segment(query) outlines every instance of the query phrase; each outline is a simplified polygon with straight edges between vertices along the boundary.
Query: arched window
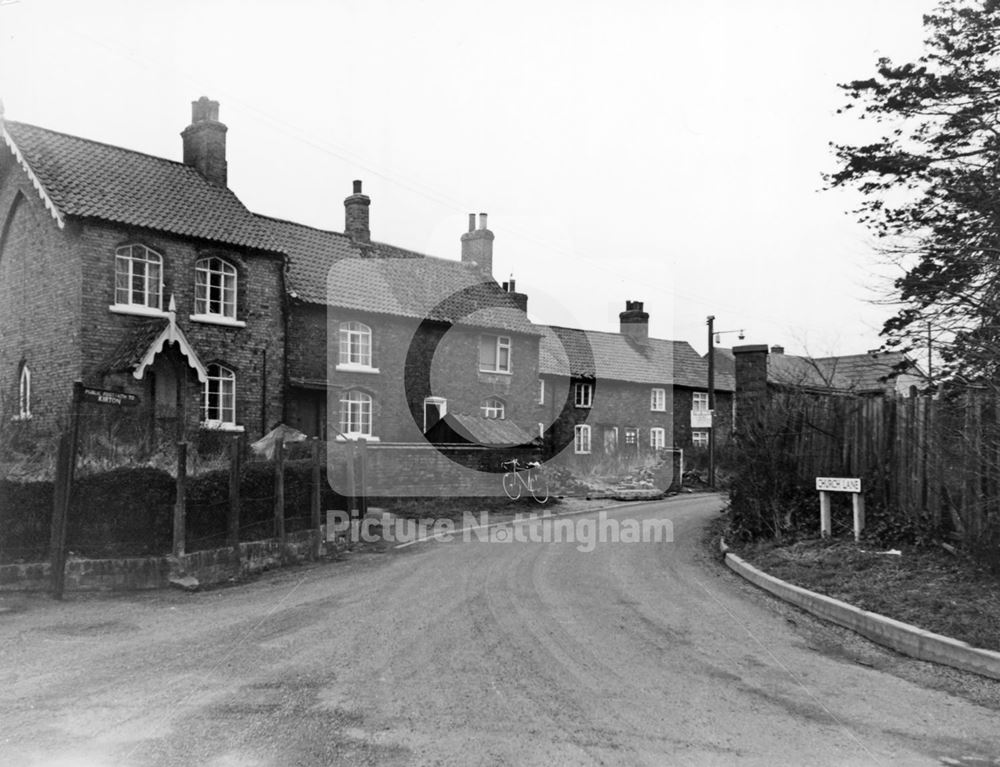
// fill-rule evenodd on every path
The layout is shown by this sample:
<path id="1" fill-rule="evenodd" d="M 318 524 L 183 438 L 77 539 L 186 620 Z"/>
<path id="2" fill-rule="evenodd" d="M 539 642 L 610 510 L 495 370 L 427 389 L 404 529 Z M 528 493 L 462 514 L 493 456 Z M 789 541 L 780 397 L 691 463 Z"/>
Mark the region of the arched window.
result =
<path id="1" fill-rule="evenodd" d="M 207 366 L 207 379 L 204 389 L 203 418 L 203 425 L 214 428 L 236 427 L 235 410 L 235 389 L 236 377 L 233 371 L 219 364 L 214 363 Z"/>
<path id="2" fill-rule="evenodd" d="M 142 245 L 130 245 L 117 248 L 115 262 L 115 305 L 121 307 L 140 307 L 158 310 L 162 310 L 162 256 L 154 251 Z"/>
<path id="3" fill-rule="evenodd" d="M 481 413 L 484 418 L 491 419 L 505 419 L 505 403 L 502 399 L 495 397 L 489 397 L 482 402 L 481 409 Z"/>
<path id="4" fill-rule="evenodd" d="M 237 274 L 235 267 L 217 256 L 197 260 L 195 274 L 195 315 L 218 317 L 236 320 L 236 296 Z"/>
<path id="5" fill-rule="evenodd" d="M 26 364 L 22 364 L 19 380 L 19 419 L 31 419 L 31 373 L 29 368 Z"/>
<path id="6" fill-rule="evenodd" d="M 370 327 L 360 322 L 351 321 L 340 323 L 340 342 L 339 365 L 345 365 L 367 367 L 372 367 L 372 332 Z"/>
<path id="7" fill-rule="evenodd" d="M 364 391 L 356 390 L 347 390 L 340 401 L 340 430 L 346 437 L 372 437 L 372 397 Z"/>

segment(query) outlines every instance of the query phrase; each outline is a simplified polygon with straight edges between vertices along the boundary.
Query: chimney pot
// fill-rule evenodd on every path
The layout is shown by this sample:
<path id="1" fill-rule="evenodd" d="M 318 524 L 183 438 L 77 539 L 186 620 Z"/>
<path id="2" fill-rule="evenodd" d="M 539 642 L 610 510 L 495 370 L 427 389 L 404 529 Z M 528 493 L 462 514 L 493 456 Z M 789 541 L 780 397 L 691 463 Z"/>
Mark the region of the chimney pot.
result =
<path id="1" fill-rule="evenodd" d="M 649 316 L 647 312 L 643 311 L 643 302 L 626 300 L 626 311 L 620 313 L 620 333 L 639 343 L 645 344 L 648 340 L 648 324 Z"/>
<path id="2" fill-rule="evenodd" d="M 227 182 L 226 139 L 227 126 L 218 121 L 219 113 L 219 102 L 211 100 L 204 96 L 192 103 L 192 123 L 181 133 L 183 145 L 183 163 L 198 170 L 210 183 L 225 187 Z"/>
<path id="3" fill-rule="evenodd" d="M 513 277 L 512 276 L 508 283 L 509 285 L 509 291 L 513 293 L 514 292 L 516 292 L 516 286 L 515 281 Z"/>
<path id="4" fill-rule="evenodd" d="M 362 180 L 353 180 L 353 194 L 344 200 L 345 212 L 345 227 L 344 232 L 356 243 L 365 245 L 370 244 L 369 206 L 371 201 L 369 197 L 361 193 L 362 185 Z"/>
<path id="5" fill-rule="evenodd" d="M 484 275 L 492 279 L 493 251 L 494 234 L 487 228 L 487 213 L 480 213 L 479 228 L 475 229 L 475 214 L 469 214 L 469 231 L 461 235 L 461 262 L 475 267 Z"/>

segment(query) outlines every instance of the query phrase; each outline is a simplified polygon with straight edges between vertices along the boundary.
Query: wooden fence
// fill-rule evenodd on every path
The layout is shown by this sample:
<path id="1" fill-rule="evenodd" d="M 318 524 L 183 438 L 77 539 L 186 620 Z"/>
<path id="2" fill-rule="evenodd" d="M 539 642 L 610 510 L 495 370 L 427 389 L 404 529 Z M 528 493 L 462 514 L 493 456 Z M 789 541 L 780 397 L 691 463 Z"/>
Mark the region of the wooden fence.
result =
<path id="1" fill-rule="evenodd" d="M 802 483 L 811 483 L 817 475 L 862 477 L 866 498 L 893 513 L 914 518 L 926 514 L 936 526 L 951 531 L 964 543 L 974 546 L 986 537 L 997 536 L 1000 525 L 1000 392 L 971 389 L 933 397 L 926 395 L 871 397 L 840 396 L 784 392 L 775 393 L 740 428 L 751 439 L 765 437 L 761 444 L 788 457 Z"/>

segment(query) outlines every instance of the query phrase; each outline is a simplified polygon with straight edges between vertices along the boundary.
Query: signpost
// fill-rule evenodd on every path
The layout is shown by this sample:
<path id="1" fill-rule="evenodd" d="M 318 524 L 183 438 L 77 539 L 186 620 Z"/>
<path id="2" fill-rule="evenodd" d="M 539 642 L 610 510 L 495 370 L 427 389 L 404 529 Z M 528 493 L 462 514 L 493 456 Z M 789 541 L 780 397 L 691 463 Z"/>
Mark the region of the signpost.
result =
<path id="1" fill-rule="evenodd" d="M 79 380 L 73 384 L 69 431 L 61 436 L 57 458 L 50 543 L 51 590 L 54 598 L 61 599 L 63 594 L 65 573 L 65 544 L 68 514 L 72 493 L 72 486 L 78 449 L 80 410 L 83 403 L 88 403 L 118 406 L 134 406 L 139 404 L 139 396 L 122 392 L 85 387 Z"/>
<path id="2" fill-rule="evenodd" d="M 139 396 L 119 391 L 105 390 L 86 387 L 82 387 L 82 401 L 97 404 L 117 406 L 137 406 L 139 403 Z"/>
<path id="3" fill-rule="evenodd" d="M 848 492 L 852 494 L 853 519 L 854 536 L 856 541 L 860 539 L 860 534 L 865 525 L 864 499 L 862 494 L 860 478 L 826 477 L 816 477 L 816 488 L 820 494 L 821 535 L 828 538 L 832 533 L 830 498 L 829 492 Z"/>

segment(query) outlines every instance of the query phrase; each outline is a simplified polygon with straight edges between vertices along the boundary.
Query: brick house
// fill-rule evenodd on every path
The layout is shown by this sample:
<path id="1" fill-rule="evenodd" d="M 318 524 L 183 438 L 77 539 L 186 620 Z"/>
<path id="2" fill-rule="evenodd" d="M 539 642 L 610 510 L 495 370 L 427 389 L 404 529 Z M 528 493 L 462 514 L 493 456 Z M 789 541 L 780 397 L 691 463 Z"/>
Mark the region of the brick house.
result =
<path id="1" fill-rule="evenodd" d="M 740 410 L 748 410 L 763 397 L 775 391 L 794 391 L 813 394 L 851 395 L 865 397 L 879 397 L 894 394 L 907 395 L 913 386 L 927 385 L 927 376 L 914 361 L 901 352 L 870 351 L 864 354 L 833 356 L 817 358 L 786 354 L 782 346 L 757 345 L 736 346 L 732 349 L 736 389 L 736 407 Z"/>
<path id="2" fill-rule="evenodd" d="M 73 382 L 139 394 L 149 433 L 172 438 L 211 431 L 244 431 L 254 437 L 281 418 L 285 394 L 284 254 L 258 220 L 227 187 L 226 126 L 218 121 L 218 103 L 203 98 L 193 103 L 192 122 L 182 133 L 183 162 L 177 162 L 0 118 L 0 405 L 3 425 L 40 436 L 64 423 Z"/>
<path id="3" fill-rule="evenodd" d="M 345 233 L 321 230 L 290 222 L 259 217 L 289 257 L 288 374 L 287 423 L 311 435 L 372 441 L 417 442 L 443 418 L 469 440 L 485 444 L 530 442 L 535 423 L 534 396 L 538 373 L 539 331 L 525 318 L 524 296 L 504 289 L 491 277 L 493 235 L 481 213 L 478 229 L 471 215 L 469 231 L 462 236 L 461 261 L 432 257 L 371 240 L 369 225 L 370 200 L 355 180 L 354 193 L 345 199 Z"/>
<path id="4" fill-rule="evenodd" d="M 620 456 L 648 454 L 660 448 L 698 449 L 707 446 L 708 377 L 707 364 L 687 342 L 650 338 L 648 334 L 648 315 L 639 301 L 629 301 L 620 316 L 620 333 L 613 333 L 557 327 L 551 327 L 542 340 L 537 412 L 541 423 L 552 424 L 553 440 L 577 455 Z M 716 428 L 720 437 L 731 432 L 732 376 L 720 371 L 716 375 Z"/>

